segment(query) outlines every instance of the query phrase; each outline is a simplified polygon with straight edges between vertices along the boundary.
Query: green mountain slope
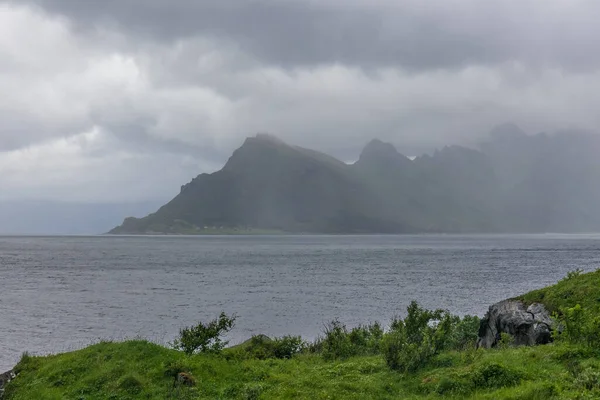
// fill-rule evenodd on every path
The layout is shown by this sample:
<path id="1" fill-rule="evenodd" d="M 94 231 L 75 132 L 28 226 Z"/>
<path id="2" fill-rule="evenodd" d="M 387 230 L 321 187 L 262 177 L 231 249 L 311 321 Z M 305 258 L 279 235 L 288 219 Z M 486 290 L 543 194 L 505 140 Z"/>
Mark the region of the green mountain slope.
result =
<path id="1" fill-rule="evenodd" d="M 595 156 L 600 150 L 600 141 L 593 136 L 574 133 L 550 136 L 543 134 L 528 136 L 512 124 L 497 127 L 478 151 L 454 145 L 411 160 L 397 151 L 393 145 L 376 140 L 368 143 L 355 164 L 349 165 L 323 153 L 287 144 L 267 134 L 249 138 L 233 154 L 221 170 L 211 174 L 202 174 L 183 186 L 178 196 L 155 212 L 142 219 L 128 218 L 110 234 L 170 234 L 296 232 L 319 233 L 489 232 L 587 232 L 600 230 L 600 158 Z"/>
<path id="2" fill-rule="evenodd" d="M 207 231 L 239 229 L 245 231 L 253 229 L 295 232 L 357 233 L 366 232 L 408 232 L 414 230 L 399 220 L 388 220 L 385 213 L 379 209 L 380 197 L 369 191 L 365 183 L 353 175 L 348 165 L 322 153 L 288 145 L 270 136 L 260 135 L 246 140 L 242 147 L 235 151 L 222 170 L 212 174 L 202 174 L 183 187 L 179 195 L 155 213 L 141 219 L 130 218 L 110 233 L 199 233 Z"/>

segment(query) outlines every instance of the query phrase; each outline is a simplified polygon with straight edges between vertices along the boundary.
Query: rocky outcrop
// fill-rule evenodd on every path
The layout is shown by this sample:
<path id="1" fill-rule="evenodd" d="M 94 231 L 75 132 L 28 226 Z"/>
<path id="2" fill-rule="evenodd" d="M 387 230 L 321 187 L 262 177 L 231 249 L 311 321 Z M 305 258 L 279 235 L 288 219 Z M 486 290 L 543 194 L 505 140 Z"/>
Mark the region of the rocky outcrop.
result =
<path id="1" fill-rule="evenodd" d="M 527 306 L 520 301 L 512 300 L 505 300 L 491 306 L 481 322 L 479 332 L 479 336 L 477 347 L 490 348 L 497 345 L 503 332 L 511 335 L 514 339 L 514 345 L 532 345 L 549 343 L 552 339 L 551 331 L 554 325 L 549 313 L 542 304 L 536 303 Z"/>
<path id="2" fill-rule="evenodd" d="M 16 376 L 13 370 L 0 374 L 0 399 L 2 399 L 4 395 L 4 391 L 6 386 L 10 381 L 16 377 Z"/>

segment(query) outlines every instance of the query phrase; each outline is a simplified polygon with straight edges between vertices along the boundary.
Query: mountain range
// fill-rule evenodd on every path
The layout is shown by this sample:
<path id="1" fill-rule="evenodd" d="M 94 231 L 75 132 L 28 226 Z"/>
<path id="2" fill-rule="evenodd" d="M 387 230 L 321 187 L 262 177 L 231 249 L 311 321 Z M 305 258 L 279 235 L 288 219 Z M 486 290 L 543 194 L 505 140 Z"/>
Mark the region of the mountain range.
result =
<path id="1" fill-rule="evenodd" d="M 411 159 L 402 154 L 391 144 L 374 139 L 365 146 L 357 162 L 348 164 L 321 152 L 287 144 L 273 136 L 264 134 L 248 138 L 232 155 L 221 170 L 210 174 L 201 174 L 182 187 L 178 195 L 155 212 L 143 218 L 126 218 L 123 224 L 113 229 L 111 234 L 163 234 L 237 232 L 360 233 L 479 232 L 600 232 L 600 139 L 596 135 L 574 132 L 529 135 L 513 124 L 504 124 L 492 130 L 488 139 L 475 149 L 458 146 L 448 146 L 431 154 Z"/>

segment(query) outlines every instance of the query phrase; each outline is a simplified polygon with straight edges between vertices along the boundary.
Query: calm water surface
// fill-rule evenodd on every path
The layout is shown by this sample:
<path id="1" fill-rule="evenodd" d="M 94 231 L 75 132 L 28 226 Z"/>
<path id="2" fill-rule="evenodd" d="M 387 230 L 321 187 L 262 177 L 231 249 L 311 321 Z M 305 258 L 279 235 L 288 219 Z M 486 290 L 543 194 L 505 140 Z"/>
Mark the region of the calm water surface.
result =
<path id="1" fill-rule="evenodd" d="M 298 334 L 311 339 L 320 333 L 325 322 L 337 318 L 349 325 L 378 320 L 385 322 L 395 314 L 401 314 L 412 298 L 429 308 L 442 307 L 459 314 L 482 314 L 493 302 L 553 283 L 575 268 L 590 270 L 600 267 L 600 235 L 499 235 L 479 236 L 433 235 L 429 236 L 290 236 L 148 237 L 0 237 L 0 372 L 12 367 L 23 351 L 42 354 L 77 349 L 100 339 L 118 339 L 139 336 L 163 343 L 173 339 L 180 327 L 216 316 L 222 311 L 240 316 L 231 338 L 234 343 L 258 333 L 271 335 Z"/>

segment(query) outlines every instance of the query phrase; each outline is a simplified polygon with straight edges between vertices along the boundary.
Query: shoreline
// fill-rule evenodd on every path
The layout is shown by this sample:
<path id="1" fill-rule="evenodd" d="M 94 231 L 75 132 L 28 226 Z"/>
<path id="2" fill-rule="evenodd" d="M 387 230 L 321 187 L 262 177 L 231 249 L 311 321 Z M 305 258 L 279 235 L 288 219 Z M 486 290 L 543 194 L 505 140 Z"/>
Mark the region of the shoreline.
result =
<path id="1" fill-rule="evenodd" d="M 407 309 L 407 316 L 386 327 L 373 323 L 349 329 L 335 320 L 327 324 L 323 336 L 312 342 L 304 342 L 300 337 L 288 336 L 272 338 L 259 334 L 237 345 L 208 351 L 178 346 L 170 348 L 139 339 L 120 342 L 102 341 L 79 350 L 48 356 L 32 356 L 25 353 L 14 369 L 0 376 L 0 388 L 6 390 L 7 399 L 68 398 L 83 393 L 93 398 L 163 399 L 187 393 L 185 398 L 308 399 L 330 397 L 349 399 L 372 398 L 388 399 L 445 397 L 478 399 L 551 398 L 591 398 L 600 393 L 600 386 L 593 380 L 580 383 L 599 370 L 600 341 L 589 342 L 589 338 L 599 334 L 590 323 L 600 310 L 600 269 L 588 274 L 576 269 L 555 284 L 492 304 L 484 317 L 455 317 L 445 311 L 423 309 L 414 301 Z M 578 325 L 568 325 L 555 336 L 551 333 L 556 325 L 548 319 L 551 312 L 557 318 L 570 318 L 571 310 L 583 310 Z M 11 382 L 7 388 L 2 382 L 4 375 Z M 419 335 L 405 336 L 415 328 Z M 572 362 L 582 366 L 573 370 Z M 529 328 L 523 331 L 524 322 Z"/>

